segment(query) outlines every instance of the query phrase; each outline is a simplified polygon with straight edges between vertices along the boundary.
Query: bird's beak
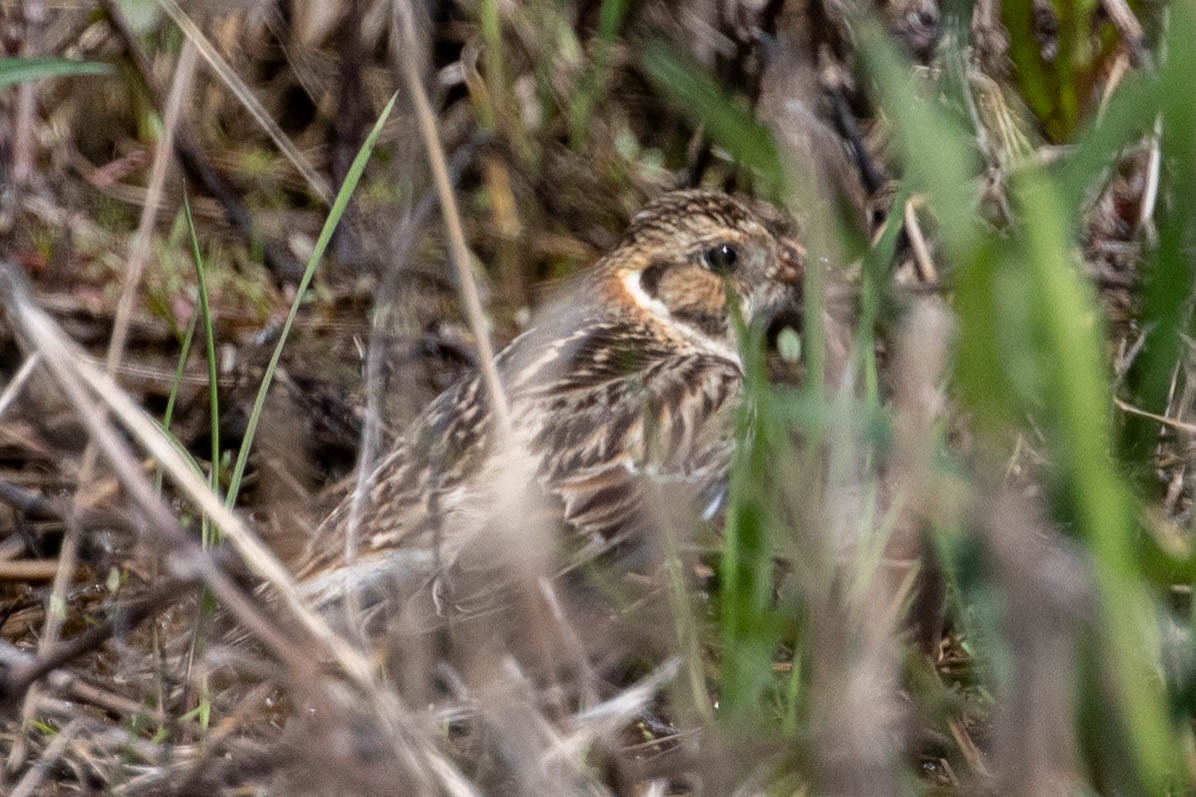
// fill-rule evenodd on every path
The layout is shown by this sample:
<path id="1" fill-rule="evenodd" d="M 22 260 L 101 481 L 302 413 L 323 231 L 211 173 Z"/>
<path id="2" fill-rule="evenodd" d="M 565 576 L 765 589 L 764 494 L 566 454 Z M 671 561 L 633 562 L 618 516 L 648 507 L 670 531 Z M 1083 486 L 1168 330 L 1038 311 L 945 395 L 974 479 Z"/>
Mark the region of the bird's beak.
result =
<path id="1" fill-rule="evenodd" d="M 785 237 L 780 239 L 780 255 L 775 275 L 775 279 L 783 284 L 794 285 L 798 284 L 803 272 L 806 253 L 804 247 L 792 238 Z"/>

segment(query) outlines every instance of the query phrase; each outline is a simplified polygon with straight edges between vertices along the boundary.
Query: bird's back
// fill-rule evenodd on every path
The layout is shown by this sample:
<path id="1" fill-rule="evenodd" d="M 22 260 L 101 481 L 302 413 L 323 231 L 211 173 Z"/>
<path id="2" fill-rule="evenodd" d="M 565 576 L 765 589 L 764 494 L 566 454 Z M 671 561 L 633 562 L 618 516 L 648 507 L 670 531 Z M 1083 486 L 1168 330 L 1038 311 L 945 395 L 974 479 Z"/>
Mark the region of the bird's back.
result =
<path id="1" fill-rule="evenodd" d="M 365 496 L 348 496 L 319 528 L 298 574 L 324 600 L 374 577 L 392 577 L 394 568 L 423 572 L 449 566 L 471 545 L 485 546 L 497 523 L 505 525 L 504 541 L 511 539 L 511 525 L 550 525 L 570 560 L 597 556 L 612 550 L 642 552 L 651 543 L 660 508 L 651 503 L 662 491 L 695 514 L 721 494 L 732 443 L 733 413 L 742 379 L 738 363 L 671 338 L 638 318 L 557 306 L 544 313 L 545 321 L 518 338 L 500 355 L 497 365 L 511 413 L 512 434 L 506 450 L 497 449 L 489 401 L 480 377 L 468 377 L 442 394 L 425 410 L 367 480 Z M 349 567 L 345 560 L 347 534 L 354 534 L 357 555 Z"/>

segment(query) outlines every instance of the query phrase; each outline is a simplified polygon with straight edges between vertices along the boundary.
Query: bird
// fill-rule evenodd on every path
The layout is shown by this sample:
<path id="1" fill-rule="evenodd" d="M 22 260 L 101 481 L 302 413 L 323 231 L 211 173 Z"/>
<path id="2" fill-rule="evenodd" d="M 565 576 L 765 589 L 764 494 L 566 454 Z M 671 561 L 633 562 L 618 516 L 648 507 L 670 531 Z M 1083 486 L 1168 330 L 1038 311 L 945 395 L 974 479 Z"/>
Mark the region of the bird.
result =
<path id="1" fill-rule="evenodd" d="M 501 441 L 492 401 L 482 375 L 467 376 L 435 398 L 372 470 L 360 494 L 347 496 L 316 529 L 295 573 L 316 606 L 331 606 L 352 589 L 369 604 L 386 596 L 396 582 L 427 577 L 443 584 L 444 574 L 500 559 L 518 544 L 522 526 L 550 527 L 551 538 L 539 549 L 571 551 L 574 559 L 644 560 L 659 521 L 652 499 L 663 492 L 685 503 L 696 518 L 716 516 L 725 500 L 737 412 L 743 397 L 745 367 L 740 355 L 740 329 L 799 322 L 804 251 L 789 233 L 785 217 L 770 206 L 709 189 L 688 189 L 662 193 L 636 213 L 618 244 L 534 316 L 528 328 L 496 356 L 494 365 L 510 412 L 509 439 Z M 346 534 L 357 540 L 351 561 L 346 556 Z"/>

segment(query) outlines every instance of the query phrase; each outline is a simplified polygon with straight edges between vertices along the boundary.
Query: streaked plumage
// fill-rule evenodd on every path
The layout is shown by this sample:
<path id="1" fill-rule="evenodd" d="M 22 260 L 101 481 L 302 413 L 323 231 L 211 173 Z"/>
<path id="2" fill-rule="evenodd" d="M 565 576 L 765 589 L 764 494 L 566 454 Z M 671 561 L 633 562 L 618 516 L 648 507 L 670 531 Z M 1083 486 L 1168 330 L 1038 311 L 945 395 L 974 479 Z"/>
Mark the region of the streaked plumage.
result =
<path id="1" fill-rule="evenodd" d="M 496 365 L 511 409 L 513 440 L 527 457 L 496 449 L 488 400 L 480 377 L 467 378 L 435 399 L 373 473 L 356 530 L 358 555 L 350 569 L 344 567 L 345 533 L 350 523 L 351 499 L 347 499 L 320 527 L 299 573 L 319 602 L 338 596 L 349 582 L 360 588 L 397 566 L 426 568 L 434 550 L 438 568 L 453 564 L 495 522 L 496 485 L 524 463 L 530 503 L 563 530 L 569 547 L 591 554 L 613 548 L 630 552 L 651 535 L 654 514 L 644 497 L 646 480 L 672 485 L 697 514 L 716 505 L 724 490 L 733 439 L 733 420 L 743 378 L 727 297 L 736 296 L 746 320 L 763 323 L 797 311 L 800 251 L 745 203 L 720 193 L 692 189 L 663 195 L 637 214 L 621 243 L 499 355 Z"/>

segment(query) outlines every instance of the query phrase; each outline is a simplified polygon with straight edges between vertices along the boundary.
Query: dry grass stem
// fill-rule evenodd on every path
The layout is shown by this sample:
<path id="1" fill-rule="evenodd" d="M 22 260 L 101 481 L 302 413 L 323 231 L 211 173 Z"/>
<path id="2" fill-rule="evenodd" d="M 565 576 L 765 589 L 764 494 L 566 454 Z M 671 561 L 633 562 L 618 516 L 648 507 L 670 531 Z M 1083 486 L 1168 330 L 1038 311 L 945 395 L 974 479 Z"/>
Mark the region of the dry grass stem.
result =
<path id="1" fill-rule="evenodd" d="M 20 395 L 23 389 L 39 363 L 41 358 L 35 353 L 25 359 L 21 367 L 0 395 L 0 419 L 13 404 Z"/>
<path id="2" fill-rule="evenodd" d="M 0 581 L 40 581 L 49 580 L 53 578 L 58 569 L 58 559 L 24 559 L 16 561 L 0 561 Z"/>
<path id="3" fill-rule="evenodd" d="M 245 83 L 225 60 L 195 23 L 174 0 L 158 0 L 159 4 L 189 40 L 195 45 L 206 62 L 268 135 L 301 175 L 318 198 L 330 206 L 335 195 L 328 181 L 318 172 L 279 126 Z"/>
<path id="4" fill-rule="evenodd" d="M 425 91 L 415 54 L 418 43 L 411 9 L 404 3 L 397 3 L 395 9 L 402 35 L 396 43 L 404 80 L 410 95 L 436 187 L 450 245 L 450 251 L 467 320 L 476 342 L 479 366 L 494 413 L 500 447 L 510 438 L 510 413 L 505 394 L 494 363 L 494 351 L 471 265 L 471 260 L 434 114 Z"/>
<path id="5" fill-rule="evenodd" d="M 1147 41 L 1142 25 L 1124 0 L 1102 0 L 1101 5 L 1120 33 L 1122 43 L 1128 52 L 1135 67 L 1141 65 L 1146 52 Z"/>
<path id="6" fill-rule="evenodd" d="M 112 333 L 107 350 L 106 369 L 109 374 L 114 374 L 123 356 L 131 317 L 139 292 L 146 263 L 150 254 L 153 232 L 161 203 L 167 168 L 172 160 L 175 133 L 180 121 L 184 104 L 197 61 L 197 53 L 194 44 L 188 40 L 184 45 L 179 57 L 165 107 L 162 131 L 156 143 L 146 198 L 138 227 L 131 241 L 121 293 L 115 312 Z"/>
<path id="7" fill-rule="evenodd" d="M 1116 407 L 1124 412 L 1154 421 L 1165 427 L 1188 434 L 1196 434 L 1196 424 L 1187 422 L 1144 410 L 1134 406 L 1115 396 L 1113 400 Z"/>
<path id="8" fill-rule="evenodd" d="M 925 236 L 923 235 L 917 215 L 917 204 L 914 197 L 905 203 L 904 212 L 904 223 L 915 258 L 914 262 L 917 268 L 918 276 L 923 283 L 937 285 L 939 281 L 938 272 L 934 265 Z"/>

